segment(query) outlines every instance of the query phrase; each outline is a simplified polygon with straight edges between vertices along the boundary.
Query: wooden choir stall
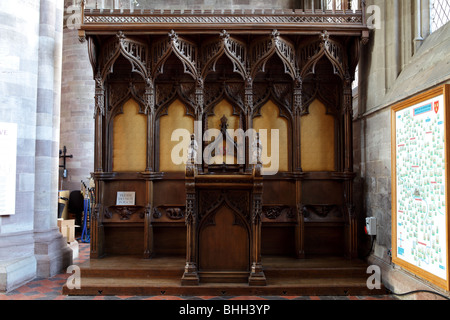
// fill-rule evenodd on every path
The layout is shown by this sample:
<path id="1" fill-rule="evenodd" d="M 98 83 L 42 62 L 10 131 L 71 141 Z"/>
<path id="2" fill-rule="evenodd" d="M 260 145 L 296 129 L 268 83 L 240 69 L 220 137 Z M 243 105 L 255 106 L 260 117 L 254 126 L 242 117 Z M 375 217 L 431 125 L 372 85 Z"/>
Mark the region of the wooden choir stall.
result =
<path id="1" fill-rule="evenodd" d="M 182 271 L 176 275 L 180 287 L 199 286 L 203 283 L 234 283 L 257 287 L 268 286 L 278 270 L 285 270 L 284 260 L 290 265 L 314 259 L 325 259 L 327 265 L 338 259 L 339 263 L 357 259 L 357 214 L 353 200 L 352 85 L 361 47 L 367 41 L 369 33 L 364 20 L 364 10 L 359 6 L 354 10 L 288 10 L 281 12 L 186 11 L 182 12 L 146 11 L 135 12 L 84 10 L 79 35 L 86 42 L 96 84 L 95 99 L 95 164 L 94 173 L 96 199 L 91 224 L 90 265 L 109 257 L 136 257 L 144 261 L 175 258 Z M 134 192 L 134 203 L 117 203 L 118 193 Z"/>

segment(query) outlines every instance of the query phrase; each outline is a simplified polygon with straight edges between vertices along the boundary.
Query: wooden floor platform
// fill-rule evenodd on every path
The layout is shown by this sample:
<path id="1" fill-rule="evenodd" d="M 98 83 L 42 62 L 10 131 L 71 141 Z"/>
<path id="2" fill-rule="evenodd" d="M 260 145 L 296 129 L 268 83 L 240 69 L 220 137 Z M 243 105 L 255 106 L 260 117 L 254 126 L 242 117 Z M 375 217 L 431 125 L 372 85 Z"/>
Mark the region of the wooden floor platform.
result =
<path id="1" fill-rule="evenodd" d="M 181 286 L 181 280 L 184 270 L 185 257 L 156 257 L 152 259 L 144 259 L 133 256 L 112 256 L 99 259 L 91 259 L 80 265 L 81 273 L 81 289 L 70 289 L 64 286 L 63 294 L 74 296 L 111 295 L 132 295 L 209 296 L 237 296 L 241 295 L 250 296 L 311 295 L 335 296 L 358 295 L 382 295 L 387 294 L 385 288 L 370 290 L 367 286 L 367 265 L 361 260 L 349 260 L 338 257 L 318 257 L 300 260 L 288 257 L 268 256 L 263 256 L 262 263 L 267 281 L 267 286 L 250 286 L 245 283 L 201 283 L 197 286 Z"/>

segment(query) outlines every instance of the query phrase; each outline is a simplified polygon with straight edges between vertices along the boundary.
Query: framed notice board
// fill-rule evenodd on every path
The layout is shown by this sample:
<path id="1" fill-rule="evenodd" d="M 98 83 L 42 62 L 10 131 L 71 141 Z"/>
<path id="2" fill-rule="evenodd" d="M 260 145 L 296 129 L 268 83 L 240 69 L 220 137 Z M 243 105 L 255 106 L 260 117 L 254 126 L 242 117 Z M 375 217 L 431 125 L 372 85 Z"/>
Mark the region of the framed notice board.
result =
<path id="1" fill-rule="evenodd" d="M 393 262 L 416 275 L 437 285 L 446 290 L 450 290 L 449 281 L 449 188 L 448 184 L 449 170 L 448 164 L 449 156 L 449 131 L 450 85 L 444 85 L 394 105 L 391 110 L 392 164 L 392 248 Z"/>

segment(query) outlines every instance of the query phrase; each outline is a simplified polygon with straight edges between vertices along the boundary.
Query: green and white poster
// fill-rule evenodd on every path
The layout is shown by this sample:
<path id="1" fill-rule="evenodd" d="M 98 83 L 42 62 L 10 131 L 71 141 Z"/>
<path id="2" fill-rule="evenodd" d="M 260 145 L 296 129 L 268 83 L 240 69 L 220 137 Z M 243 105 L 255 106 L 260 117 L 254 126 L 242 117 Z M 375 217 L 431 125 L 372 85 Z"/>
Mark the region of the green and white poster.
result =
<path id="1" fill-rule="evenodd" d="M 392 181 L 393 185 L 393 252 L 394 262 L 406 267 L 412 267 L 412 271 L 419 275 L 430 275 L 439 281 L 448 282 L 448 231 L 446 145 L 446 122 L 445 97 L 443 93 L 437 95 L 425 96 L 409 104 L 403 104 L 393 108 L 392 119 L 393 128 L 392 151 L 394 176 Z"/>

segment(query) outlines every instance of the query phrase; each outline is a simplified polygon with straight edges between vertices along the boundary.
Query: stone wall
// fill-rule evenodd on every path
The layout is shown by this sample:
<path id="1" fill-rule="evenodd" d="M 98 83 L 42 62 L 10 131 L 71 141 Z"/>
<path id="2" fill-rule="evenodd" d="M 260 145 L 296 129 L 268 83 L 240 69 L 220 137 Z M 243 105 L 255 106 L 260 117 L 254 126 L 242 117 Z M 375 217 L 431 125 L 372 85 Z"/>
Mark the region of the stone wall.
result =
<path id="1" fill-rule="evenodd" d="M 95 84 L 93 78 L 93 71 L 88 56 L 87 42 L 81 43 L 78 38 L 78 33 L 76 29 L 67 28 L 67 18 L 73 13 L 67 9 L 73 1 L 65 0 L 65 13 L 63 37 L 63 56 L 62 61 L 63 75 L 61 89 L 61 112 L 60 135 L 60 150 L 67 146 L 67 153 L 73 157 L 66 160 L 67 176 L 65 179 L 60 168 L 60 181 L 59 188 L 62 190 L 80 190 L 82 180 L 86 181 L 90 174 L 94 169 L 94 98 Z M 62 158 L 60 163 L 63 164 Z"/>
<path id="2" fill-rule="evenodd" d="M 430 35 L 426 24 L 430 25 L 427 16 L 422 16 L 422 21 L 425 25 L 421 28 L 422 41 L 418 41 L 418 32 L 416 16 L 410 12 L 417 12 L 413 2 L 400 0 L 397 9 L 391 4 L 376 0 L 367 1 L 367 5 L 375 4 L 381 8 L 382 19 L 381 29 L 372 30 L 370 42 L 363 50 L 359 68 L 359 84 L 358 111 L 355 115 L 354 128 L 354 149 L 356 180 L 357 184 L 355 198 L 359 200 L 358 206 L 363 217 L 377 217 L 378 232 L 370 260 L 382 267 L 385 285 L 396 292 L 403 292 L 422 288 L 440 290 L 393 265 L 391 259 L 391 148 L 390 107 L 398 102 L 444 83 L 450 83 L 450 23 Z M 362 250 L 370 249 L 370 237 L 361 235 L 361 244 Z M 426 8 L 428 1 L 422 1 L 422 14 L 427 14 Z"/>

